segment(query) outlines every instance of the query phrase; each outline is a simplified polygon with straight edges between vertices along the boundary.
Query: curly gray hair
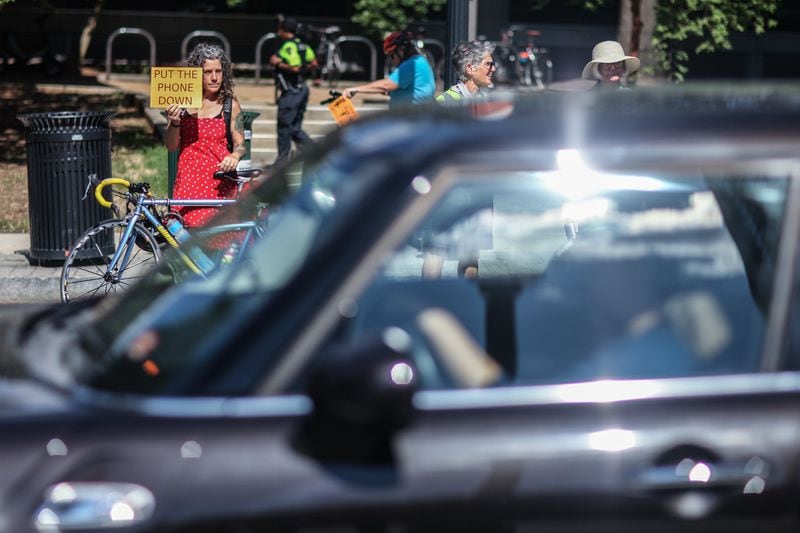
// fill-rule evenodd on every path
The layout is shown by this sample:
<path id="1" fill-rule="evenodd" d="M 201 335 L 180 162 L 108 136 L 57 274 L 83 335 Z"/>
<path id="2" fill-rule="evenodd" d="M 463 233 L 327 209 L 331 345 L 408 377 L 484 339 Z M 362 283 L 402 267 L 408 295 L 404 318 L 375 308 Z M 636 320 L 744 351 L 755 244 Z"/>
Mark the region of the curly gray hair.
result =
<path id="1" fill-rule="evenodd" d="M 461 82 L 466 81 L 470 78 L 467 72 L 467 67 L 471 65 L 476 66 L 480 64 L 486 54 L 492 54 L 494 50 L 495 45 L 487 41 L 475 40 L 463 42 L 458 45 L 453 52 L 452 57 L 452 63 Z"/>
<path id="2" fill-rule="evenodd" d="M 232 71 L 232 63 L 224 51 L 220 46 L 207 43 L 208 42 L 199 42 L 188 55 L 186 60 L 187 66 L 194 67 L 202 67 L 206 60 L 219 60 L 221 64 L 223 76 L 218 97 L 218 101 L 222 101 L 227 97 L 234 97 L 234 83 Z"/>

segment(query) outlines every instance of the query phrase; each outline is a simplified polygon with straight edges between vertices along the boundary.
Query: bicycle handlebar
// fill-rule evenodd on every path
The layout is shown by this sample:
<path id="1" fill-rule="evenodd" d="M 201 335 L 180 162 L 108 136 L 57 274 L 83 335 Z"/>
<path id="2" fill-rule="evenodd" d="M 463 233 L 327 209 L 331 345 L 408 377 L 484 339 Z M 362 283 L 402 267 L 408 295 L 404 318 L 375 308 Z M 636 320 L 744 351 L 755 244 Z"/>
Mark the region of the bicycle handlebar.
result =
<path id="1" fill-rule="evenodd" d="M 94 194 L 96 201 L 102 206 L 106 208 L 112 207 L 112 202 L 105 199 L 102 195 L 103 190 L 106 186 L 113 185 L 122 185 L 128 188 L 132 185 L 129 181 L 122 178 L 105 178 L 96 186 Z"/>
<path id="2" fill-rule="evenodd" d="M 330 98 L 327 99 L 320 102 L 320 105 L 325 105 L 329 104 L 338 98 L 342 96 L 342 93 L 336 90 L 329 90 Z"/>

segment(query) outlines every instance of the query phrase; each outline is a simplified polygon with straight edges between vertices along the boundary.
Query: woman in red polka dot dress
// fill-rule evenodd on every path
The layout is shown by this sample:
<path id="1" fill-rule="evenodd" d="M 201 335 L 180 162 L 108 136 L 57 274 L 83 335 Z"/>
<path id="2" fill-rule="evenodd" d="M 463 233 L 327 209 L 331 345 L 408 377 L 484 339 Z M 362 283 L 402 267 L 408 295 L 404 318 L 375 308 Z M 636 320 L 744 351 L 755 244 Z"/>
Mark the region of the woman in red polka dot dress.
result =
<path id="1" fill-rule="evenodd" d="M 180 149 L 177 172 L 173 195 L 177 199 L 204 199 L 233 198 L 236 193 L 236 185 L 229 180 L 218 180 L 212 176 L 217 170 L 230 171 L 235 169 L 240 159 L 246 154 L 243 119 L 240 106 L 233 93 L 234 85 L 230 60 L 219 46 L 200 42 L 187 57 L 187 66 L 202 68 L 203 95 L 201 108 L 188 110 L 175 104 L 169 106 L 166 111 L 169 122 L 164 140 L 169 151 Z M 205 224 L 216 212 L 218 208 L 184 207 L 179 210 L 184 219 L 184 225 L 191 228 Z M 231 119 L 231 134 L 233 142 L 233 149 L 230 153 L 227 148 L 226 126 L 223 116 L 223 105 L 226 98 L 232 98 Z"/>

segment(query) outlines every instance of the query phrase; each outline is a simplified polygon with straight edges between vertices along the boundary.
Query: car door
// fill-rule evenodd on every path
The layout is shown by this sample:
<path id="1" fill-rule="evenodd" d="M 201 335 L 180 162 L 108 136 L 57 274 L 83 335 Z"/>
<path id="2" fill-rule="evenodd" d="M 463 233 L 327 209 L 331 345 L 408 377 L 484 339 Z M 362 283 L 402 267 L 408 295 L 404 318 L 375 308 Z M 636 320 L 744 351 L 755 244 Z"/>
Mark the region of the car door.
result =
<path id="1" fill-rule="evenodd" d="M 790 530 L 797 527 L 794 487 L 798 437 L 796 376 L 746 376 L 624 382 L 601 382 L 474 391 L 424 392 L 416 398 L 420 411 L 413 427 L 399 439 L 406 479 L 415 479 L 421 494 L 452 506 L 452 520 L 472 524 L 526 527 L 538 531 L 584 530 L 588 524 L 603 524 L 615 530 L 667 529 L 744 531 L 763 530 Z"/>
<path id="2" fill-rule="evenodd" d="M 753 245 L 726 208 L 705 179 L 633 172 L 634 181 L 613 175 L 614 191 L 568 206 L 529 184 L 536 181 L 526 174 L 523 188 L 501 189 L 492 181 L 493 249 L 481 252 L 480 279 L 457 278 L 454 254 L 438 280 L 419 280 L 420 255 L 411 244 L 397 247 L 381 264 L 379 275 L 354 298 L 358 313 L 338 330 L 337 342 L 348 346 L 372 333 L 400 330 L 409 335 L 407 355 L 420 381 L 409 426 L 392 434 L 392 452 L 383 465 L 393 471 L 392 482 L 367 491 L 352 509 L 371 510 L 381 501 L 381 523 L 421 529 L 440 527 L 550 531 L 585 530 L 589 525 L 618 530 L 794 530 L 797 525 L 795 464 L 798 458 L 798 374 L 779 371 L 788 305 L 784 297 L 764 297 L 764 286 L 755 291 L 742 251 Z M 748 188 L 757 200 L 765 186 L 784 195 L 762 211 L 779 214 L 763 217 L 761 257 L 770 257 L 771 276 L 792 286 L 793 264 L 775 259 L 791 257 L 797 229 L 786 198 L 789 185 L 756 179 Z M 481 194 L 460 194 L 458 184 L 439 198 L 420 228 L 446 234 L 466 217 L 463 199 L 481 198 Z M 583 220 L 576 235 L 568 231 L 578 206 L 593 215 Z M 790 290 L 770 284 L 776 295 Z M 503 228 L 524 231 L 512 238 Z"/>

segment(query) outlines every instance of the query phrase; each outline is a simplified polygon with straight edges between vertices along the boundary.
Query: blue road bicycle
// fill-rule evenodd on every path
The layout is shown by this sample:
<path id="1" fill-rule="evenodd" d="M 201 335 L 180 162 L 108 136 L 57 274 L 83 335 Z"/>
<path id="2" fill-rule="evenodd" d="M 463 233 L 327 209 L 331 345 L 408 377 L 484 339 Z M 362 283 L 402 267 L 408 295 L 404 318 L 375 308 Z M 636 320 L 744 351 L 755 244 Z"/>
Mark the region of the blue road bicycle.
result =
<path id="1" fill-rule="evenodd" d="M 236 202 L 236 199 L 174 199 L 153 197 L 148 182 L 135 183 L 121 178 L 98 180 L 96 176 L 90 176 L 87 192 L 93 187 L 95 199 L 102 205 L 113 210 L 117 218 L 102 221 L 84 232 L 72 246 L 62 268 L 60 287 L 62 303 L 73 302 L 124 291 L 161 261 L 162 249 L 168 246 L 175 249 L 184 271 L 191 275 L 206 277 L 224 263 L 237 263 L 249 246 L 264 233 L 265 217 L 257 216 L 255 220 L 219 224 L 198 231 L 204 236 L 219 234 L 219 241 L 225 243 L 225 248 L 209 254 L 192 244 L 184 245 L 186 233 L 180 217 L 172 208 L 184 206 L 199 207 L 220 207 Z M 261 176 L 262 168 L 236 170 L 230 173 L 216 172 L 215 178 L 233 180 L 237 185 L 237 197 L 244 185 Z M 121 185 L 125 191 L 110 188 L 113 197 L 122 201 L 114 202 L 104 197 L 104 189 L 113 185 Z M 129 207 L 126 216 L 120 216 L 118 203 Z M 173 276 L 177 278 L 185 273 L 173 270 Z"/>

